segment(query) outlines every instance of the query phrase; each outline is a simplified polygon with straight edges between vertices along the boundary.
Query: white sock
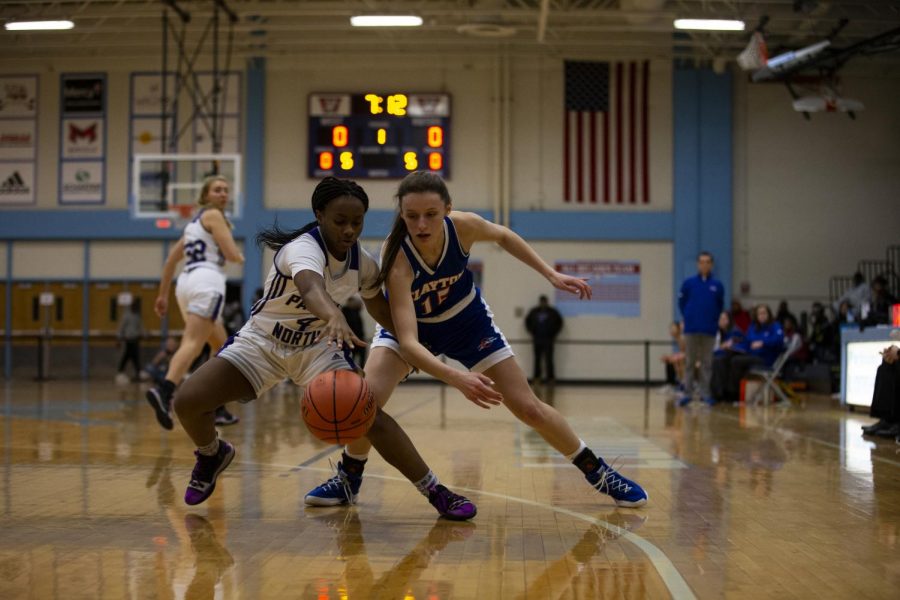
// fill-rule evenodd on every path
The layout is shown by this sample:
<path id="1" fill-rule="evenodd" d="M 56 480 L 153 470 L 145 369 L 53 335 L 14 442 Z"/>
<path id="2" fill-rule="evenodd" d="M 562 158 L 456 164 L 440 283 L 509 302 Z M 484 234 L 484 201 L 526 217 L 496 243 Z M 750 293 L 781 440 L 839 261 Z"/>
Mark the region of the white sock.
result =
<path id="1" fill-rule="evenodd" d="M 566 455 L 567 460 L 572 461 L 587 447 L 583 440 L 579 439 L 579 447 L 572 454 Z"/>
<path id="2" fill-rule="evenodd" d="M 348 447 L 345 447 L 344 454 L 348 457 L 360 461 L 364 462 L 368 459 L 368 454 L 353 454 L 349 452 Z"/>
<path id="3" fill-rule="evenodd" d="M 201 455 L 208 456 L 214 456 L 218 451 L 220 444 L 217 436 L 212 442 L 204 446 L 198 447 L 198 450 Z"/>
<path id="4" fill-rule="evenodd" d="M 430 470 L 423 478 L 416 482 L 414 484 L 418 491 L 424 496 L 428 497 L 429 491 L 439 483 L 438 477 Z"/>

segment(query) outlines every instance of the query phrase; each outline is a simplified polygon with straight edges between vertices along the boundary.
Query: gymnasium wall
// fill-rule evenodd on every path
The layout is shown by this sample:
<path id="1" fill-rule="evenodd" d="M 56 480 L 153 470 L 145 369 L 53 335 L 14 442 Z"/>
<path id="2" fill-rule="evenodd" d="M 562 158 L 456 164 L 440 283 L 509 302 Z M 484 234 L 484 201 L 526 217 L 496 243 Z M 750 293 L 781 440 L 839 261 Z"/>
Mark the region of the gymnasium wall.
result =
<path id="1" fill-rule="evenodd" d="M 790 95 L 782 84 L 749 84 L 743 76 L 734 78 L 734 286 L 745 280 L 751 284 L 751 296 L 775 303 L 780 298 L 792 299 L 797 311 L 807 309 L 813 299 L 827 299 L 829 278 L 833 275 L 852 275 L 859 259 L 884 259 L 885 246 L 900 242 L 900 67 L 889 65 L 849 63 L 842 76 L 843 96 L 863 101 L 866 109 L 853 120 L 841 113 L 816 113 L 809 122 L 791 108 Z"/>

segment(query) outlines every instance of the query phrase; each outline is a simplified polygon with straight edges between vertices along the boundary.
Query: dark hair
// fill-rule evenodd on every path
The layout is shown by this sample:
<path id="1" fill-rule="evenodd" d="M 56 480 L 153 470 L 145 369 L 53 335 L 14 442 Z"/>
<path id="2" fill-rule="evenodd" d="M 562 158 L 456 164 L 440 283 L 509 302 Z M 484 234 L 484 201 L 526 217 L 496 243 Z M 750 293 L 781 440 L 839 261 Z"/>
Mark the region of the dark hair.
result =
<path id="1" fill-rule="evenodd" d="M 363 203 L 364 209 L 368 211 L 369 199 L 363 188 L 353 181 L 340 179 L 330 176 L 323 179 L 316 187 L 312 195 L 311 204 L 314 212 L 323 211 L 331 201 L 341 197 L 349 196 L 357 198 Z M 283 230 L 279 227 L 276 219 L 275 223 L 269 228 L 260 231 L 256 237 L 256 243 L 260 246 L 264 245 L 276 251 L 289 242 L 304 233 L 314 228 L 319 224 L 317 220 L 308 223 L 299 229 L 291 231 Z"/>
<path id="2" fill-rule="evenodd" d="M 725 315 L 728 321 L 728 325 L 727 326 L 726 331 L 731 331 L 735 327 L 733 319 L 730 312 L 725 310 L 724 310 L 720 313 L 720 317 L 721 319 L 721 315 Z"/>
<path id="3" fill-rule="evenodd" d="M 407 234 L 406 224 L 401 217 L 399 210 L 402 199 L 405 195 L 412 193 L 425 193 L 432 192 L 438 194 L 446 206 L 452 202 L 445 183 L 439 175 L 426 171 L 416 171 L 409 174 L 400 182 L 396 196 L 398 203 L 398 211 L 387 239 L 385 243 L 381 268 L 375 284 L 380 285 L 384 283 L 400 248 L 401 243 Z"/>
<path id="4" fill-rule="evenodd" d="M 704 251 L 699 252 L 697 256 L 697 260 L 698 260 L 704 256 L 705 256 L 709 257 L 711 261 L 715 261 L 713 255 L 709 252 L 704 250 Z"/>
<path id="5" fill-rule="evenodd" d="M 771 325 L 774 321 L 773 314 L 771 309 L 768 304 L 761 303 L 755 306 L 753 310 L 752 320 L 754 324 L 759 325 L 759 322 L 757 316 L 759 308 L 764 308 L 766 310 L 768 317 L 767 325 Z"/>
<path id="6" fill-rule="evenodd" d="M 861 271 L 857 271 L 853 276 L 853 283 L 856 287 L 864 282 L 865 282 L 865 278 Z"/>

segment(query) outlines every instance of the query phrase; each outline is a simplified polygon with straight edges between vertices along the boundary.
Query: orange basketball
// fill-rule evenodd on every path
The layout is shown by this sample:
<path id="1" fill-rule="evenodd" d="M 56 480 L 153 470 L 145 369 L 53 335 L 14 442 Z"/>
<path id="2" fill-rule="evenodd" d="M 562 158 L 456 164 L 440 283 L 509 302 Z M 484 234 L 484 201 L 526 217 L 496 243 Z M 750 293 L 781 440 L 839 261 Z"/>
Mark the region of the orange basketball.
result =
<path id="1" fill-rule="evenodd" d="M 301 411 L 304 422 L 313 435 L 324 441 L 336 444 L 345 444 L 364 436 L 374 421 L 376 410 L 375 400 L 364 378 L 351 370 L 337 370 L 323 373 L 314 378 L 307 386 L 301 404 Z"/>

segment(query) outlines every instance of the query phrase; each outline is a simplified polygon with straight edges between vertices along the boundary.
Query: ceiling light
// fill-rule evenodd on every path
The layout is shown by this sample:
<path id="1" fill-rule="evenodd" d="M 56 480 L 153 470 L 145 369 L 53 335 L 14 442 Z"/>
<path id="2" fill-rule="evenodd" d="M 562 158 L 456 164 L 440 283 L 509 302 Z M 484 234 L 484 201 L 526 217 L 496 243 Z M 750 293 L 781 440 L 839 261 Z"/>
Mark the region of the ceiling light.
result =
<path id="1" fill-rule="evenodd" d="M 28 31 L 51 30 L 66 30 L 74 28 L 74 23 L 70 20 L 44 20 L 42 21 L 14 21 L 5 23 L 5 29 L 12 31 Z"/>
<path id="2" fill-rule="evenodd" d="M 408 15 L 366 15 L 364 16 L 357 16 L 351 17 L 351 25 L 358 27 L 406 27 L 421 26 L 423 22 L 422 18 L 418 16 Z"/>
<path id="3" fill-rule="evenodd" d="M 726 31 L 743 31 L 745 27 L 744 21 L 736 20 L 706 19 L 675 19 L 674 24 L 675 29 L 690 30 L 703 30 Z"/>

